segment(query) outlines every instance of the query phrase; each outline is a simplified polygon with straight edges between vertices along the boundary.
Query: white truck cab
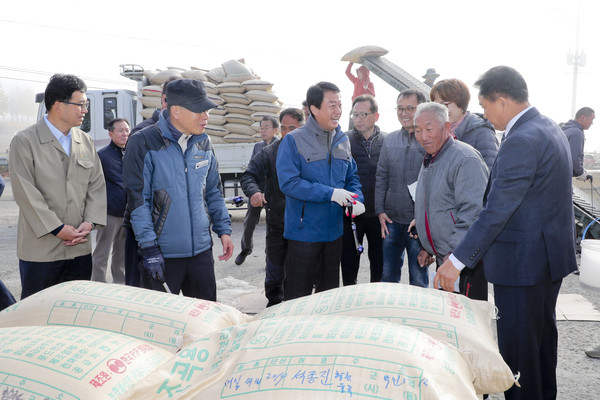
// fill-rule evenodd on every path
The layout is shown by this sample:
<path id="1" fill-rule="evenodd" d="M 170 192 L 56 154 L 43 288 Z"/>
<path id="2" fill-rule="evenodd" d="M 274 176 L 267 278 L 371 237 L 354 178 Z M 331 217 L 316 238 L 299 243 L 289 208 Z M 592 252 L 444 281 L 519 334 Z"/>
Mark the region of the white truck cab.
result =
<path id="1" fill-rule="evenodd" d="M 90 108 L 86 114 L 83 122 L 80 128 L 93 137 L 97 150 L 111 142 L 108 133 L 108 122 L 115 118 L 124 118 L 128 120 L 132 128 L 142 121 L 137 111 L 137 97 L 134 91 L 123 89 L 118 90 L 89 90 L 85 93 L 90 102 Z M 39 92 L 36 96 L 36 103 L 39 103 L 37 120 L 41 119 L 47 112 L 44 101 L 44 94 Z"/>

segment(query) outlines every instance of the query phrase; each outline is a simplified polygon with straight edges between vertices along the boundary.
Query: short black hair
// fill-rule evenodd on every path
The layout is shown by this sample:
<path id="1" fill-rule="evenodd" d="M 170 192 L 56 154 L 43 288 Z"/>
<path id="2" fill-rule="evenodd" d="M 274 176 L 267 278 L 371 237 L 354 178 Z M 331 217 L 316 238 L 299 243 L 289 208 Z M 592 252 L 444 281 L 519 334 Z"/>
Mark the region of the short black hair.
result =
<path id="1" fill-rule="evenodd" d="M 588 117 L 595 113 L 594 110 L 589 107 L 584 107 L 580 109 L 576 112 L 575 119 L 579 119 L 581 116 L 585 116 Z"/>
<path id="2" fill-rule="evenodd" d="M 417 104 L 419 104 L 427 102 L 426 94 L 422 91 L 417 89 L 406 89 L 402 91 L 401 91 L 398 96 L 396 101 L 397 101 L 401 98 L 406 97 L 416 96 L 417 102 Z"/>
<path id="3" fill-rule="evenodd" d="M 301 124 L 305 123 L 304 113 L 300 109 L 296 108 L 287 108 L 283 110 L 282 110 L 279 115 L 279 119 L 280 123 L 282 122 L 283 118 L 287 115 L 289 115 L 296 120 Z"/>
<path id="4" fill-rule="evenodd" d="M 80 91 L 84 93 L 87 91 L 87 87 L 83 80 L 74 75 L 57 73 L 52 76 L 45 90 L 44 97 L 45 106 L 49 112 L 56 101 L 63 102 L 70 101 L 72 94 L 76 91 Z"/>
<path id="5" fill-rule="evenodd" d="M 504 66 L 497 66 L 490 69 L 486 72 L 475 82 L 474 86 L 479 89 L 479 95 L 489 101 L 494 101 L 501 95 L 510 98 L 519 103 L 524 103 L 528 101 L 528 87 L 522 75 L 512 67 Z"/>
<path id="6" fill-rule="evenodd" d="M 272 128 L 279 128 L 280 125 L 278 120 L 274 117 L 270 116 L 263 116 L 262 121 L 261 119 L 260 124 L 265 121 L 270 121 L 272 125 Z"/>
<path id="7" fill-rule="evenodd" d="M 378 111 L 378 105 L 375 99 L 372 95 L 365 94 L 357 96 L 353 101 L 352 104 L 352 109 L 354 109 L 354 106 L 359 102 L 367 102 L 371 103 L 369 108 L 371 113 L 377 113 Z"/>
<path id="8" fill-rule="evenodd" d="M 108 131 L 111 131 L 111 133 L 114 129 L 114 125 L 119 122 L 123 122 L 127 123 L 127 124 L 130 128 L 131 126 L 128 120 L 124 118 L 117 118 L 113 119 L 108 122 Z"/>
<path id="9" fill-rule="evenodd" d="M 336 93 L 340 93 L 340 89 L 334 84 L 326 81 L 323 81 L 309 87 L 307 92 L 306 99 L 307 105 L 310 113 L 312 114 L 311 106 L 315 105 L 314 106 L 320 109 L 322 105 L 324 97 L 324 93 L 327 91 L 335 92 Z"/>

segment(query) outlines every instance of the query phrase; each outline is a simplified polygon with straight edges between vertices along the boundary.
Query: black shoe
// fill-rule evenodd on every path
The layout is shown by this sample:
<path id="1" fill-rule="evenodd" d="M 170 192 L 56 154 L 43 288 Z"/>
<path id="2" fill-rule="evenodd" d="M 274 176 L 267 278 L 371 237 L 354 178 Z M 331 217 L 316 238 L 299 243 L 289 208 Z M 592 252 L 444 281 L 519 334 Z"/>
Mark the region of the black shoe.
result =
<path id="1" fill-rule="evenodd" d="M 243 264 L 246 258 L 252 251 L 247 251 L 249 252 L 243 251 L 241 251 L 238 255 L 235 260 L 235 264 L 238 265 L 239 265 Z"/>

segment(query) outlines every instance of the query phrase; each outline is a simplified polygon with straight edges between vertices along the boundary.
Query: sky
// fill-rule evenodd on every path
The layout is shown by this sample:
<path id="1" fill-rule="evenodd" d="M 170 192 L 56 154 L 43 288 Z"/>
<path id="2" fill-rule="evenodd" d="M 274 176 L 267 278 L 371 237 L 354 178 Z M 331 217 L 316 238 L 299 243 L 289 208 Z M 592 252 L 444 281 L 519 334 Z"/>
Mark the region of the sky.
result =
<path id="1" fill-rule="evenodd" d="M 600 86 L 600 25 L 598 21 L 600 3 L 594 0 L 464 1 L 404 1 L 308 0 L 293 3 L 283 0 L 234 0 L 215 2 L 184 0 L 134 2 L 107 0 L 96 2 L 61 0 L 50 2 L 23 0 L 5 5 L 0 16 L 0 34 L 3 39 L 0 83 L 12 97 L 31 92 L 13 88 L 27 87 L 41 93 L 52 73 L 73 73 L 84 79 L 89 88 L 135 88 L 134 82 L 119 75 L 119 64 L 139 64 L 145 69 L 163 69 L 170 67 L 212 69 L 229 60 L 243 58 L 248 66 L 265 80 L 274 82 L 273 90 L 285 106 L 299 106 L 309 86 L 319 81 L 331 81 L 340 87 L 344 110 L 341 126 L 346 127 L 351 105 L 352 85 L 344 73 L 347 64 L 339 59 L 350 50 L 365 45 L 376 45 L 390 51 L 385 57 L 419 79 L 430 68 L 435 68 L 441 79 L 456 78 L 463 80 L 471 89 L 470 111 L 481 112 L 474 83 L 481 74 L 496 65 L 508 65 L 517 69 L 527 81 L 532 105 L 559 123 L 572 118 L 574 67 L 567 63 L 568 53 L 586 52 L 586 64 L 578 69 L 575 110 L 585 106 L 600 109 L 597 93 Z M 395 131 L 399 126 L 394 109 L 398 91 L 371 73 L 380 110 L 379 126 L 384 131 Z M 600 151 L 600 124 L 600 120 L 587 133 L 586 151 Z"/>

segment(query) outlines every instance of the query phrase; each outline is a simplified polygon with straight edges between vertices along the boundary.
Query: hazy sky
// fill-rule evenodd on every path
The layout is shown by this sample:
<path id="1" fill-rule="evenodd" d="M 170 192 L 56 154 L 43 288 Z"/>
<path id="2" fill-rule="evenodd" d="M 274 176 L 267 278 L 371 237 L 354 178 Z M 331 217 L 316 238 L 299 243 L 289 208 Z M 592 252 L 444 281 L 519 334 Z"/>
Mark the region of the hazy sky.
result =
<path id="1" fill-rule="evenodd" d="M 310 85 L 322 80 L 332 81 L 341 88 L 344 105 L 343 127 L 347 124 L 352 87 L 344 72 L 346 64 L 339 59 L 350 50 L 363 45 L 378 45 L 388 50 L 388 59 L 419 78 L 432 66 L 443 78 L 458 78 L 466 82 L 472 89 L 471 110 L 480 112 L 474 81 L 489 68 L 501 64 L 510 65 L 522 73 L 529 85 L 531 103 L 558 122 L 570 119 L 574 68 L 567 64 L 567 54 L 575 51 L 577 26 L 577 1 L 552 0 L 538 1 L 442 1 L 438 0 L 406 2 L 345 0 L 341 1 L 306 0 L 301 2 L 275 1 L 192 1 L 185 0 L 132 2 L 105 0 L 101 2 L 62 1 L 46 2 L 24 0 L 4 5 L 0 20 L 0 34 L 3 39 L 0 81 L 4 86 L 20 83 L 32 86 L 41 92 L 53 72 L 73 73 L 83 78 L 90 88 L 134 87 L 131 80 L 119 76 L 119 64 L 136 63 L 147 69 L 163 69 L 169 66 L 211 69 L 228 60 L 244 58 L 248 66 L 266 80 L 274 82 L 273 90 L 286 105 L 299 105 Z M 600 86 L 600 25 L 598 21 L 600 1 L 581 0 L 579 31 L 579 49 L 586 52 L 586 65 L 579 69 L 576 109 L 585 106 L 600 109 L 596 94 Z M 380 126 L 385 132 L 399 128 L 394 109 L 397 91 L 372 74 L 380 109 Z M 600 128 L 593 126 L 587 133 L 586 150 L 600 149 Z"/>

